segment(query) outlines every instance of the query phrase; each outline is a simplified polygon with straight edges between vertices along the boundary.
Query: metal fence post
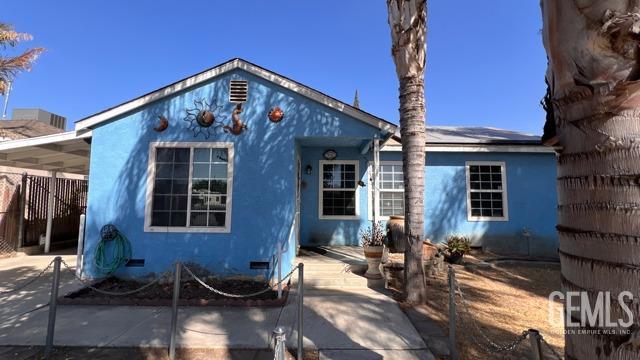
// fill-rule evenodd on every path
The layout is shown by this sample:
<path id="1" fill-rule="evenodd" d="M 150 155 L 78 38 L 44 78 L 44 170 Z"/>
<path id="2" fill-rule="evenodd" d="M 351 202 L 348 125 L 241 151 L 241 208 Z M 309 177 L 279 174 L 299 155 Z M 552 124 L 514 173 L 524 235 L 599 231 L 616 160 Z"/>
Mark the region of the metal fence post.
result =
<path id="1" fill-rule="evenodd" d="M 178 315 L 178 302 L 180 294 L 180 290 L 181 268 L 182 267 L 181 262 L 177 261 L 175 265 L 174 276 L 174 287 L 173 291 L 172 312 L 170 335 L 169 360 L 175 359 L 175 346 L 177 325 Z"/>
<path id="2" fill-rule="evenodd" d="M 456 304 L 455 277 L 455 273 L 452 266 L 449 264 L 448 269 L 449 300 L 449 337 L 450 359 L 453 360 L 457 360 L 458 358 L 457 350 L 456 345 Z"/>
<path id="3" fill-rule="evenodd" d="M 298 267 L 298 337 L 297 360 L 303 360 L 303 341 L 304 337 L 303 332 L 303 313 L 304 279 L 304 264 L 299 262 Z"/>
<path id="4" fill-rule="evenodd" d="M 60 278 L 60 274 L 61 262 L 62 260 L 60 256 L 56 256 L 54 259 L 54 268 L 53 277 L 50 294 L 49 309 L 49 314 L 47 330 L 45 347 L 44 354 L 45 359 L 50 359 L 53 348 L 53 342 L 55 326 L 57 305 L 57 300 L 59 288 Z"/>
<path id="5" fill-rule="evenodd" d="M 534 329 L 529 329 L 528 331 L 531 344 L 532 352 L 532 357 L 530 357 L 534 360 L 542 360 L 544 359 L 540 340 L 540 335 L 538 330 Z"/>
<path id="6" fill-rule="evenodd" d="M 280 326 L 273 331 L 273 335 L 275 340 L 274 351 L 274 360 L 285 360 L 286 340 L 286 336 L 284 331 Z"/>

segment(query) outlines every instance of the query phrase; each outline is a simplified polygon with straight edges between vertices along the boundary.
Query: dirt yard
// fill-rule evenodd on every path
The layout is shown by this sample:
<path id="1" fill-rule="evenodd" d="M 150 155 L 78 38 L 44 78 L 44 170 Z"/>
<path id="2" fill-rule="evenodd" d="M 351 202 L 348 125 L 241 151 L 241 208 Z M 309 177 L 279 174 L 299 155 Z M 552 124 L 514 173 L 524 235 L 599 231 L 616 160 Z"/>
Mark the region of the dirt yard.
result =
<path id="1" fill-rule="evenodd" d="M 498 263 L 491 267 L 477 266 L 477 259 L 470 258 L 471 266 L 454 265 L 456 275 L 469 306 L 469 312 L 483 333 L 495 343 L 500 345 L 509 343 L 524 331 L 530 328 L 538 329 L 547 341 L 561 354 L 564 345 L 563 326 L 560 319 L 551 324 L 548 320 L 549 305 L 548 297 L 551 292 L 560 289 L 560 274 L 559 265 L 548 265 L 521 263 Z M 480 340 L 484 339 L 468 320 L 462 322 L 458 318 L 457 325 L 459 359 L 517 359 L 530 358 L 530 345 L 528 339 L 517 347 L 516 351 L 505 354 L 487 354 L 475 342 L 469 334 L 473 333 Z M 448 287 L 446 274 L 441 274 L 436 278 L 429 278 L 427 287 L 429 299 L 426 309 L 448 335 Z M 559 301 L 552 305 L 558 317 L 563 305 Z M 463 305 L 458 297 L 457 306 L 459 311 L 464 317 Z M 548 359 L 554 358 L 551 352 L 547 350 Z"/>

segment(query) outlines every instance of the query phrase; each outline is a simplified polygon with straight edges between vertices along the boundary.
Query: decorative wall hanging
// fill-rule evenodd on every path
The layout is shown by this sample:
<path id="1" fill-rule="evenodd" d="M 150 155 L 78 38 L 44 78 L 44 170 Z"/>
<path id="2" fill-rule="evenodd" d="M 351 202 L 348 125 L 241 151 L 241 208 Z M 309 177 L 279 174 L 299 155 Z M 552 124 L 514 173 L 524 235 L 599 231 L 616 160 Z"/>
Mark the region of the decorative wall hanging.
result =
<path id="1" fill-rule="evenodd" d="M 240 118 L 240 113 L 242 113 L 242 105 L 238 104 L 235 108 L 232 113 L 232 122 L 230 125 L 224 126 L 224 131 L 236 135 L 240 135 L 243 131 L 247 129 L 246 123 L 245 125 Z"/>
<path id="2" fill-rule="evenodd" d="M 189 127 L 193 132 L 195 137 L 201 134 L 203 134 L 207 140 L 213 131 L 214 135 L 217 131 L 223 128 L 223 121 L 226 116 L 222 115 L 220 112 L 222 105 L 212 104 L 203 99 L 194 100 L 194 108 L 185 110 L 187 114 L 183 120 L 189 123 Z"/>
<path id="3" fill-rule="evenodd" d="M 163 115 L 158 115 L 158 120 L 159 118 L 158 125 L 152 128 L 154 129 L 154 130 L 158 132 L 162 132 L 168 128 L 169 122 L 167 118 Z"/>
<path id="4" fill-rule="evenodd" d="M 277 123 L 281 121 L 284 117 L 284 112 L 280 107 L 276 106 L 269 111 L 268 116 L 269 120 L 275 123 Z"/>
<path id="5" fill-rule="evenodd" d="M 323 157 L 327 160 L 333 160 L 337 157 L 337 153 L 335 150 L 331 149 L 324 151 Z"/>

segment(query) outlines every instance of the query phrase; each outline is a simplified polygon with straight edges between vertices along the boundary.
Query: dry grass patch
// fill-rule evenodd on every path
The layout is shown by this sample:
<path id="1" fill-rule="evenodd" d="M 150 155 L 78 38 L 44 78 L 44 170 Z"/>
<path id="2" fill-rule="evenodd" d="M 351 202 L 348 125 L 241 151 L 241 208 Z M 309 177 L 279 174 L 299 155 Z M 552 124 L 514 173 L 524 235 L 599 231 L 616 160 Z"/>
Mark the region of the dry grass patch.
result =
<path id="1" fill-rule="evenodd" d="M 510 342 L 525 330 L 532 328 L 538 329 L 547 341 L 561 354 L 564 345 L 563 326 L 561 321 L 548 322 L 548 297 L 550 293 L 561 288 L 559 266 L 526 264 L 502 265 L 492 267 L 474 267 L 454 266 L 456 274 L 468 304 L 470 314 L 485 335 L 500 345 Z M 517 359 L 528 358 L 530 351 L 529 339 L 525 341 L 512 353 L 501 355 L 489 355 L 480 348 L 471 337 L 470 332 L 481 340 L 481 336 L 468 319 L 464 322 L 457 320 L 457 343 L 461 359 L 481 359 L 494 358 Z M 446 274 L 441 274 L 437 277 L 428 279 L 427 289 L 429 299 L 425 309 L 448 333 L 448 287 Z M 458 297 L 457 303 L 458 313 L 464 316 L 463 305 Z M 558 301 L 552 305 L 557 313 L 562 309 L 562 304 Z"/>

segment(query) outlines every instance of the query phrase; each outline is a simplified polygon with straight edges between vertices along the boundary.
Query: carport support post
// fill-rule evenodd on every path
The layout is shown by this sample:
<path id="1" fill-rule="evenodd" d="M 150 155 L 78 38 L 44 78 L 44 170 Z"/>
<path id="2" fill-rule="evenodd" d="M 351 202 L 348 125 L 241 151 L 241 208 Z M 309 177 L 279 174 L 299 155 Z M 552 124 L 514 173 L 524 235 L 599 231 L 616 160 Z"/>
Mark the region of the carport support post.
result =
<path id="1" fill-rule="evenodd" d="M 52 284 L 50 295 L 49 308 L 49 313 L 44 356 L 45 359 L 50 359 L 53 346 L 53 342 L 55 326 L 57 305 L 57 301 L 60 279 L 61 257 L 57 256 L 54 260 L 54 268 Z"/>
<path id="2" fill-rule="evenodd" d="M 54 207 L 55 196 L 56 188 L 56 178 L 57 174 L 54 170 L 51 173 L 49 189 L 48 197 L 48 201 L 46 230 L 45 245 L 44 252 L 49 254 L 51 245 L 52 226 Z"/>
<path id="3" fill-rule="evenodd" d="M 298 267 L 298 337 L 297 360 L 303 360 L 303 341 L 304 337 L 303 332 L 303 313 L 304 279 L 304 264 L 299 262 Z"/>
<path id="4" fill-rule="evenodd" d="M 457 360 L 458 358 L 457 350 L 456 345 L 456 306 L 455 297 L 456 293 L 455 288 L 455 274 L 453 269 L 451 265 L 449 265 L 448 270 L 449 299 L 449 338 L 450 360 Z"/>
<path id="5" fill-rule="evenodd" d="M 81 278 L 83 270 L 83 260 L 84 244 L 85 214 L 81 214 L 80 217 L 79 222 L 78 243 L 77 248 L 76 271 L 76 276 Z"/>
<path id="6" fill-rule="evenodd" d="M 173 300 L 172 305 L 172 312 L 171 323 L 170 336 L 169 359 L 174 360 L 175 358 L 175 346 L 177 325 L 178 315 L 178 302 L 180 294 L 180 290 L 181 268 L 182 267 L 181 262 L 177 261 L 175 265 L 174 278 Z"/>
<path id="7" fill-rule="evenodd" d="M 26 205 L 26 199 L 27 177 L 26 171 L 22 176 L 20 188 L 19 210 L 18 239 L 18 247 L 24 246 L 25 225 Z"/>

